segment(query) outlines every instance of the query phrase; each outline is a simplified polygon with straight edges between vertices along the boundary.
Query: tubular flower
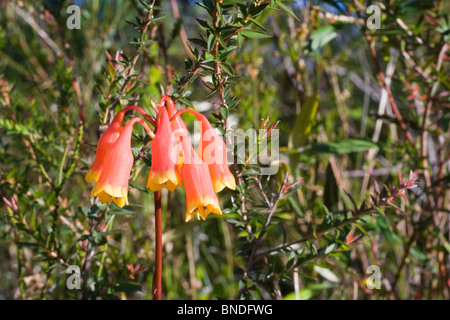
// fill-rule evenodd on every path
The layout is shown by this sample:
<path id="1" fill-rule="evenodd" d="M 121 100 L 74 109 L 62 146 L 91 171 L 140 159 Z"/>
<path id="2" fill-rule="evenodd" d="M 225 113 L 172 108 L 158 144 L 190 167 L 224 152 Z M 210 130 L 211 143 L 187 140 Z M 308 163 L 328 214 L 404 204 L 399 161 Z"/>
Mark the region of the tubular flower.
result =
<path id="1" fill-rule="evenodd" d="M 130 110 L 138 110 L 141 114 L 146 115 L 145 111 L 139 107 L 135 106 L 130 106 L 123 109 L 116 115 L 111 123 L 108 127 L 106 131 L 102 134 L 99 140 L 97 145 L 96 156 L 94 162 L 89 169 L 85 177 L 85 181 L 89 183 L 96 182 L 99 178 L 102 171 L 103 164 L 107 151 L 112 147 L 119 137 L 122 131 L 122 123 L 126 112 Z"/>
<path id="2" fill-rule="evenodd" d="M 206 117 L 202 116 L 200 119 L 202 124 L 202 138 L 201 138 L 198 152 L 201 152 L 201 157 L 208 165 L 209 171 L 214 189 L 216 193 L 227 187 L 232 190 L 236 190 L 236 184 L 234 176 L 230 171 L 227 162 L 227 154 L 226 145 L 223 139 L 218 134 Z"/>
<path id="3" fill-rule="evenodd" d="M 134 118 L 126 124 L 114 145 L 107 150 L 104 157 L 101 174 L 92 191 L 91 197 L 96 197 L 98 196 L 101 203 L 105 203 L 113 201 L 120 207 L 128 204 L 128 181 L 132 168 L 134 160 L 131 148 L 131 137 L 133 124 L 138 121 L 145 126 L 145 122 L 139 118 Z"/>
<path id="4" fill-rule="evenodd" d="M 99 178 L 101 174 L 106 153 L 112 147 L 119 137 L 122 130 L 122 123 L 124 116 L 125 112 L 119 112 L 108 127 L 106 131 L 102 134 L 98 142 L 97 147 L 95 160 L 89 169 L 85 177 L 85 181 L 89 183 L 96 182 Z"/>
<path id="5" fill-rule="evenodd" d="M 177 115 L 186 112 L 194 114 L 200 122 L 202 133 L 198 150 L 198 152 L 201 158 L 208 166 L 210 175 L 215 193 L 219 192 L 226 187 L 235 191 L 236 185 L 235 179 L 234 177 L 229 169 L 227 162 L 227 154 L 226 145 L 224 141 L 215 130 L 205 116 L 193 110 L 185 109 L 177 113 Z"/>
<path id="6" fill-rule="evenodd" d="M 157 122 L 157 131 L 155 137 L 151 143 L 152 163 L 150 173 L 148 178 L 147 187 L 154 192 L 160 190 L 164 187 L 170 191 L 174 191 L 177 186 L 181 187 L 181 179 L 178 167 L 177 166 L 177 160 L 179 148 L 179 143 L 173 135 L 167 110 L 163 107 L 160 107 Z"/>
<path id="7" fill-rule="evenodd" d="M 210 212 L 220 215 L 222 214 L 217 196 L 215 194 L 208 170 L 208 166 L 202 161 L 195 152 L 191 152 L 192 157 L 191 161 L 184 163 L 181 169 L 181 173 L 186 193 L 186 216 L 185 221 L 187 222 L 197 214 L 197 217 L 201 216 L 204 221 Z"/>
<path id="8" fill-rule="evenodd" d="M 177 165 L 180 171 L 186 195 L 186 216 L 185 221 L 188 222 L 195 216 L 199 219 L 205 220 L 209 213 L 214 213 L 220 215 L 222 214 L 216 192 L 220 191 L 226 186 L 232 189 L 236 187 L 234 178 L 228 168 L 226 157 L 226 147 L 222 138 L 216 133 L 206 117 L 192 110 L 187 109 L 177 112 L 173 101 L 167 96 L 162 96 L 160 103 L 161 106 L 165 101 L 167 108 L 167 113 L 170 118 L 170 125 L 173 137 L 179 141 Z M 196 153 L 189 138 L 189 133 L 186 125 L 179 115 L 185 112 L 189 112 L 194 113 L 208 132 L 202 131 L 202 138 L 199 149 L 199 154 Z M 163 126 L 163 115 L 158 121 L 158 125 Z M 203 158 L 208 152 L 212 153 L 213 157 Z M 169 143 L 165 143 L 165 148 L 174 148 Z M 156 136 L 159 135 L 159 127 Z M 170 167 L 174 166 L 171 162 Z"/>
<path id="9" fill-rule="evenodd" d="M 171 121 L 171 127 L 175 138 L 180 141 L 180 147 L 179 149 L 177 163 L 180 170 L 184 162 L 184 158 L 191 159 L 191 152 L 193 152 L 193 149 L 190 143 L 189 137 L 189 133 L 187 127 L 185 123 L 181 117 L 175 117 L 173 121 Z M 169 117 L 171 118 L 178 112 L 172 100 L 167 96 L 163 96 L 161 101 L 165 100 L 166 102 Z"/>

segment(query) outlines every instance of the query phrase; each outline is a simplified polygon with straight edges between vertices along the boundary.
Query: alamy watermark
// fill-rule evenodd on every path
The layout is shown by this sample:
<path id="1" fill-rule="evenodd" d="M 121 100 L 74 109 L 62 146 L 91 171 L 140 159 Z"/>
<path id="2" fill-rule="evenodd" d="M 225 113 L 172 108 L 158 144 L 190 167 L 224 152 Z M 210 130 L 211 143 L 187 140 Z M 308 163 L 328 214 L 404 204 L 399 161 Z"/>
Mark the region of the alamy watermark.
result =
<path id="1" fill-rule="evenodd" d="M 81 29 L 81 9 L 79 6 L 75 5 L 70 5 L 69 7 L 68 5 L 66 12 L 68 16 L 66 22 L 66 24 L 67 28 L 71 30 L 76 29 Z"/>
<path id="2" fill-rule="evenodd" d="M 200 137 L 199 141 L 203 145 L 199 147 L 197 152 L 200 157 L 194 157 L 189 154 L 190 150 L 184 150 L 186 153 L 182 159 L 182 163 L 189 164 L 195 164 L 197 160 L 199 164 L 203 162 L 209 165 L 214 164 L 220 165 L 225 164 L 229 165 L 233 164 L 254 165 L 254 169 L 261 175 L 273 175 L 277 173 L 279 168 L 279 129 L 249 129 L 245 130 L 241 129 L 228 130 L 224 138 L 215 128 L 202 130 L 202 122 L 197 120 L 194 124 L 194 129 L 193 134 L 183 128 L 177 129 L 172 132 L 172 141 L 180 142 L 180 137 L 194 142 L 192 137 Z M 178 157 L 178 151 L 175 147 L 170 154 L 171 162 L 181 161 Z"/>
<path id="3" fill-rule="evenodd" d="M 81 274 L 80 267 L 75 265 L 69 265 L 66 271 L 67 274 L 70 274 L 66 281 L 66 285 L 69 290 L 77 289 L 77 290 L 81 289 Z"/>
<path id="4" fill-rule="evenodd" d="M 376 265 L 369 265 L 366 271 L 367 274 L 372 274 L 367 278 L 366 283 L 367 288 L 372 290 L 375 289 L 381 289 L 381 274 L 380 267 Z"/>
<path id="5" fill-rule="evenodd" d="M 372 30 L 375 29 L 381 29 L 381 8 L 377 5 L 371 5 L 367 7 L 366 12 L 366 13 L 371 15 L 367 18 L 366 23 L 367 28 Z"/>

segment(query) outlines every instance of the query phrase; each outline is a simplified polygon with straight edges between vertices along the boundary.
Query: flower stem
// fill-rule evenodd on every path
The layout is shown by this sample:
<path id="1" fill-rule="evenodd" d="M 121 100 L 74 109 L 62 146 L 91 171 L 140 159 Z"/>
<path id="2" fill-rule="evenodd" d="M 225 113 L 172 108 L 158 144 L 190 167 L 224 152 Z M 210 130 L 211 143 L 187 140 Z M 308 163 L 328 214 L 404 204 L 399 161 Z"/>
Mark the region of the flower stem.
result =
<path id="1" fill-rule="evenodd" d="M 170 121 L 174 121 L 176 118 L 177 117 L 184 113 L 190 113 L 196 116 L 198 121 L 203 122 L 208 121 L 208 119 L 202 114 L 192 109 L 182 109 L 173 115 L 170 119 Z"/>
<path id="2" fill-rule="evenodd" d="M 126 107 L 120 111 L 121 115 L 124 115 L 127 111 L 131 110 L 135 110 L 141 113 L 144 118 L 148 121 L 154 126 L 156 125 L 155 119 L 154 119 L 149 115 L 141 108 L 133 105 L 134 106 L 130 106 Z"/>
<path id="3" fill-rule="evenodd" d="M 142 119 L 138 117 L 134 117 L 136 118 L 132 118 L 126 125 L 130 125 L 132 126 L 137 122 L 141 124 L 147 133 L 150 137 L 152 140 L 155 136 L 153 132 L 148 126 L 146 122 Z"/>
<path id="4" fill-rule="evenodd" d="M 162 221 L 161 198 L 161 191 L 156 191 L 155 194 L 155 267 L 153 281 L 153 287 L 152 291 L 154 300 L 161 300 L 161 293 L 162 271 Z"/>

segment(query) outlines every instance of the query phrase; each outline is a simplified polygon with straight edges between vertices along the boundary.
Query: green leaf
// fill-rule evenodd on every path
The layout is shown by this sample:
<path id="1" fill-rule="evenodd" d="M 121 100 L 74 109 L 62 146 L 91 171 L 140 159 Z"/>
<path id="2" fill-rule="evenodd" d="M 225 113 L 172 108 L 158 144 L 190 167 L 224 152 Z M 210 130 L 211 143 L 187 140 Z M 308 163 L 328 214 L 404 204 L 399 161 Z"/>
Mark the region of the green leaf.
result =
<path id="1" fill-rule="evenodd" d="M 319 96 L 317 92 L 315 94 L 308 98 L 302 107 L 301 111 L 297 117 L 292 130 L 289 137 L 288 148 L 291 150 L 295 150 L 304 145 L 313 125 L 314 121 L 318 108 Z M 290 155 L 290 164 L 293 171 L 295 174 L 295 169 L 297 166 L 299 159 L 300 154 Z"/>
<path id="2" fill-rule="evenodd" d="M 136 211 L 132 210 L 133 209 L 127 208 L 125 207 L 121 208 L 117 206 L 111 205 L 109 212 L 110 214 L 118 216 L 125 215 L 131 215 L 136 214 Z"/>
<path id="3" fill-rule="evenodd" d="M 208 30 L 212 30 L 214 29 L 209 23 L 204 20 L 196 18 L 196 19 L 200 25 L 204 28 Z"/>
<path id="4" fill-rule="evenodd" d="M 288 142 L 289 149 L 296 149 L 304 145 L 307 137 L 311 130 L 318 108 L 319 96 L 317 92 L 314 95 L 307 99 L 295 121 L 294 126 L 289 137 L 289 144 Z"/>
<path id="5" fill-rule="evenodd" d="M 249 29 L 245 29 L 241 31 L 240 30 L 240 34 L 245 37 L 251 39 L 257 39 L 270 38 L 271 36 L 259 31 Z"/>
<path id="6" fill-rule="evenodd" d="M 121 283 L 117 284 L 115 288 L 114 287 L 115 292 L 119 292 L 130 293 L 143 290 L 142 289 L 141 286 L 139 283 L 131 282 L 124 282 L 126 283 Z"/>
<path id="7" fill-rule="evenodd" d="M 225 120 L 228 116 L 228 109 L 226 107 L 222 106 L 221 108 L 220 106 L 220 113 L 221 115 Z"/>
<path id="8" fill-rule="evenodd" d="M 276 5 L 285 12 L 292 17 L 297 20 L 300 21 L 300 20 L 289 7 L 284 4 L 280 1 L 275 0 L 274 2 L 275 4 Z"/>
<path id="9" fill-rule="evenodd" d="M 203 0 L 202 3 L 200 3 L 196 2 L 196 4 L 206 9 L 210 15 L 212 15 L 214 11 L 214 5 L 212 1 L 210 0 Z"/>
<path id="10" fill-rule="evenodd" d="M 180 102 L 186 105 L 187 106 L 192 107 L 190 108 L 195 108 L 191 101 L 188 100 L 184 98 L 179 98 L 179 102 Z"/>
<path id="11" fill-rule="evenodd" d="M 214 67 L 207 65 L 209 64 L 201 63 L 200 65 L 203 69 L 213 71 L 215 71 Z"/>
<path id="12" fill-rule="evenodd" d="M 339 194 L 339 190 L 338 183 L 335 176 L 330 163 L 329 162 L 326 169 L 325 178 L 324 192 L 323 196 L 324 204 L 328 209 L 334 211 L 338 210 Z"/>
<path id="13" fill-rule="evenodd" d="M 368 150 L 372 148 L 376 148 L 378 146 L 373 142 L 368 140 L 358 139 L 347 139 L 336 142 L 324 143 L 318 143 L 313 145 L 308 149 L 312 153 L 320 153 L 341 154 L 345 154 L 364 151 Z"/>
<path id="14" fill-rule="evenodd" d="M 414 256 L 420 260 L 424 261 L 425 259 L 426 261 L 426 255 L 422 252 L 417 249 L 418 248 L 411 247 L 410 249 L 410 253 Z"/>
<path id="15" fill-rule="evenodd" d="M 307 300 L 311 299 L 313 295 L 313 291 L 310 289 L 301 289 L 300 291 L 299 289 L 298 298 L 300 300 Z"/>
<path id="16" fill-rule="evenodd" d="M 368 235 L 366 231 L 360 224 L 356 223 L 354 223 L 359 230 L 366 236 L 368 237 Z"/>
<path id="17" fill-rule="evenodd" d="M 380 215 L 384 216 L 385 215 L 384 211 L 380 208 L 379 207 L 375 207 L 375 209 Z"/>
<path id="18" fill-rule="evenodd" d="M 210 34 L 208 38 L 207 45 L 207 51 L 210 52 L 213 50 L 213 47 L 216 41 L 216 36 L 212 34 Z"/>
<path id="19" fill-rule="evenodd" d="M 234 71 L 232 67 L 227 63 L 221 63 L 221 66 L 224 71 L 228 74 L 232 76 L 234 76 Z"/>
<path id="20" fill-rule="evenodd" d="M 229 6 L 237 4 L 244 4 L 245 6 L 246 1 L 242 0 L 224 0 L 222 3 L 223 6 Z"/>
<path id="21" fill-rule="evenodd" d="M 221 61 L 225 61 L 225 60 L 231 53 L 235 51 L 237 47 L 235 46 L 230 46 L 225 50 L 220 50 L 219 53 L 219 58 Z"/>
<path id="22" fill-rule="evenodd" d="M 266 32 L 266 29 L 257 21 L 255 19 L 249 18 L 249 22 L 250 21 L 262 30 Z"/>
<path id="23" fill-rule="evenodd" d="M 327 289 L 333 287 L 333 284 L 327 283 L 322 283 L 318 284 L 314 284 L 310 285 L 307 287 L 298 291 L 298 299 L 301 300 L 307 300 L 312 298 L 316 292 Z M 284 300 L 292 300 L 296 298 L 295 291 L 291 293 L 286 295 L 283 299 Z M 299 272 L 298 273 L 304 278 L 310 277 L 306 274 Z M 315 280 L 317 279 L 311 278 L 311 280 Z"/>
<path id="24" fill-rule="evenodd" d="M 311 48 L 312 50 L 316 50 L 321 48 L 334 39 L 337 35 L 337 33 L 333 25 L 326 25 L 319 28 L 312 33 L 310 38 L 311 42 Z"/>
<path id="25" fill-rule="evenodd" d="M 328 254 L 331 252 L 335 249 L 336 245 L 337 244 L 333 243 L 329 245 L 325 248 L 325 252 L 323 253 Z"/>
<path id="26" fill-rule="evenodd" d="M 266 4 L 261 4 L 258 6 L 251 6 L 249 10 L 249 14 L 254 18 L 261 14 L 264 10 L 269 4 L 270 3 L 264 3 Z"/>
<path id="27" fill-rule="evenodd" d="M 304 214 L 300 207 L 297 203 L 297 200 L 292 197 L 288 197 L 288 200 L 294 210 L 299 217 L 304 217 Z"/>
<path id="28" fill-rule="evenodd" d="M 238 40 L 238 46 L 241 47 L 242 47 L 242 43 L 243 37 L 241 33 L 238 33 L 237 42 Z"/>

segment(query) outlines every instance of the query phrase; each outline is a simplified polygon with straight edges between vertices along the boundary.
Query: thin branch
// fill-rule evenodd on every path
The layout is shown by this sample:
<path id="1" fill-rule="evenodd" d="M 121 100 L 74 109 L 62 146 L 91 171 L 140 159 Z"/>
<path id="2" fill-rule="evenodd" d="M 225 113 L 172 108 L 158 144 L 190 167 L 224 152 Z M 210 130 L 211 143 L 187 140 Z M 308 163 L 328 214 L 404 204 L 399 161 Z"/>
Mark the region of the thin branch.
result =
<path id="1" fill-rule="evenodd" d="M 58 56 L 63 56 L 64 54 L 62 50 L 59 47 L 43 29 L 34 21 L 33 17 L 28 14 L 21 9 L 15 4 L 11 4 L 14 8 L 15 13 L 19 16 L 43 39 L 49 46 L 49 47 L 53 49 Z"/>
<path id="2" fill-rule="evenodd" d="M 377 54 L 375 48 L 375 44 L 372 40 L 371 36 L 366 34 L 366 39 L 369 45 L 370 53 L 373 59 L 374 64 L 376 69 L 377 77 L 381 86 L 385 89 L 388 95 L 389 101 L 396 117 L 402 129 L 405 133 L 407 139 L 411 145 L 415 144 L 414 140 L 411 134 L 408 129 L 408 127 L 404 121 L 396 103 L 389 85 L 387 84 L 385 76 L 378 61 Z"/>
<path id="3" fill-rule="evenodd" d="M 329 232 L 334 230 L 345 226 L 355 222 L 364 216 L 370 213 L 375 213 L 377 212 L 375 208 L 371 208 L 355 213 L 353 217 L 349 219 L 343 221 L 339 224 L 328 228 L 318 233 L 311 232 L 309 236 L 290 242 L 262 252 L 259 252 L 255 254 L 257 257 L 269 255 L 270 254 L 290 247 L 296 244 L 302 243 L 310 240 L 319 239 Z"/>

